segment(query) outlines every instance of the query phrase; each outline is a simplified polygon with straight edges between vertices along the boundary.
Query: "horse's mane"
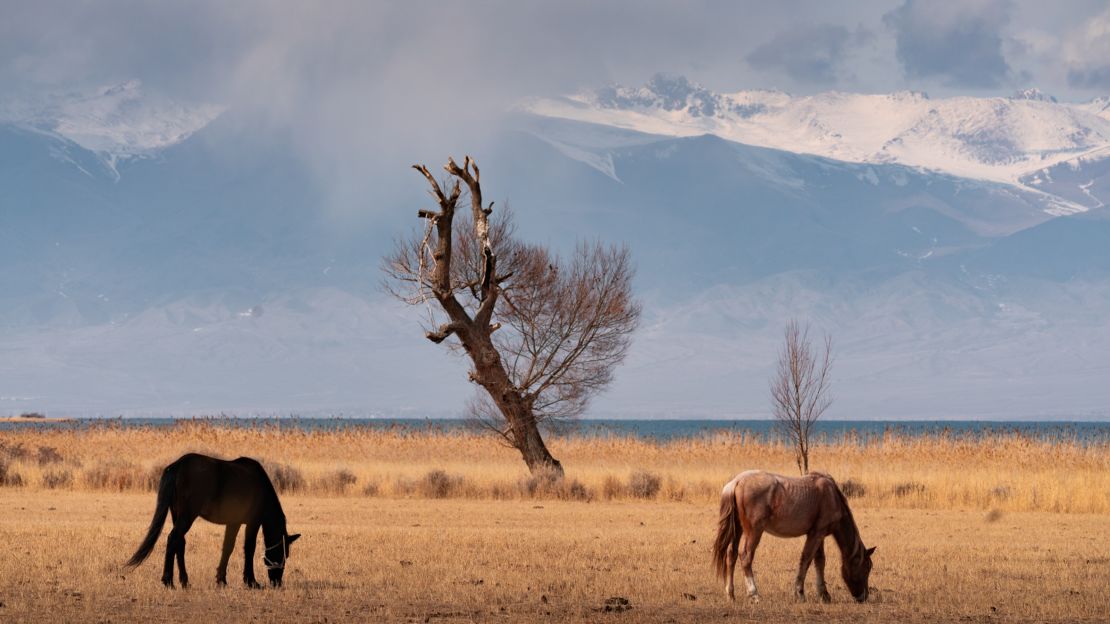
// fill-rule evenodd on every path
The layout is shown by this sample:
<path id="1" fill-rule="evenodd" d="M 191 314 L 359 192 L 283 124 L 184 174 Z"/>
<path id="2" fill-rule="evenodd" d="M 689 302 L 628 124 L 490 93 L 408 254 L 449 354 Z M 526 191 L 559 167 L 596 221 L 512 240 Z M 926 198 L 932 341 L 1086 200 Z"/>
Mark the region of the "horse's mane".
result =
<path id="1" fill-rule="evenodd" d="M 856 524 L 846 497 L 836 481 L 829 473 L 822 471 L 817 471 L 813 470 L 808 472 L 807 475 L 818 476 L 829 480 L 834 485 L 834 490 L 843 509 L 844 513 L 854 526 Z"/>
<path id="2" fill-rule="evenodd" d="M 265 494 L 273 503 L 276 509 L 278 516 L 281 520 L 284 527 L 285 516 L 276 487 L 274 486 L 273 481 L 265 467 L 257 460 L 247 457 L 240 457 L 233 461 L 240 464 L 250 466 L 256 470 L 261 475 L 265 490 Z"/>
<path id="3" fill-rule="evenodd" d="M 836 481 L 829 476 L 830 481 L 833 483 L 836 494 L 843 509 L 843 513 L 846 515 L 847 519 L 851 521 L 854 527 L 855 523 L 854 518 L 846 496 L 841 489 Z"/>
<path id="4" fill-rule="evenodd" d="M 841 526 L 854 537 L 855 542 L 851 556 L 853 559 L 855 554 L 864 548 L 860 534 L 846 496 L 842 491 L 835 479 L 826 473 L 818 473 L 830 480 L 834 486 L 834 490 L 842 508 Z"/>

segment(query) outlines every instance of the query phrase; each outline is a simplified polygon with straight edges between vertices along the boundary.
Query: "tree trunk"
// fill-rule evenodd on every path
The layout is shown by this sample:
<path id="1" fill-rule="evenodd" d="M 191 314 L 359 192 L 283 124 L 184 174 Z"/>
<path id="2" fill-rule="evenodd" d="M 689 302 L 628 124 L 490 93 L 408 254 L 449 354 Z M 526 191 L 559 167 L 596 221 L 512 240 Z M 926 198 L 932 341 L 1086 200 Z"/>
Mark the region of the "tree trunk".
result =
<path id="1" fill-rule="evenodd" d="M 560 462 L 553 457 L 544 443 L 531 407 L 514 387 L 502 365 L 499 353 L 487 336 L 481 336 L 471 341 L 463 340 L 464 347 L 468 350 L 475 365 L 474 378 L 482 385 L 492 398 L 508 424 L 513 446 L 518 449 L 532 474 L 547 473 L 562 477 L 564 472 Z"/>
<path id="2" fill-rule="evenodd" d="M 519 427 L 514 427 L 514 436 L 517 447 L 530 471 L 534 475 L 541 473 L 553 474 L 560 478 L 564 476 L 564 472 L 560 462 L 553 457 L 547 448 L 540 434 L 534 417 L 530 413 L 525 417 L 518 419 Z"/>

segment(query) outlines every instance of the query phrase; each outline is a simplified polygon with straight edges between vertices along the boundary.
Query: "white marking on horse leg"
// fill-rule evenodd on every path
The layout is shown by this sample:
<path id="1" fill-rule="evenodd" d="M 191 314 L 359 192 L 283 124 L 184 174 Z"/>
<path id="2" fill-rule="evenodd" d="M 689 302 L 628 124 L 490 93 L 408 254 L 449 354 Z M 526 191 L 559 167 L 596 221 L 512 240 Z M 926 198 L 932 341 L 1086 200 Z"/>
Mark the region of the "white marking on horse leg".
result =
<path id="1" fill-rule="evenodd" d="M 758 597 L 754 574 L 745 574 L 745 579 L 748 593 L 749 597 Z"/>

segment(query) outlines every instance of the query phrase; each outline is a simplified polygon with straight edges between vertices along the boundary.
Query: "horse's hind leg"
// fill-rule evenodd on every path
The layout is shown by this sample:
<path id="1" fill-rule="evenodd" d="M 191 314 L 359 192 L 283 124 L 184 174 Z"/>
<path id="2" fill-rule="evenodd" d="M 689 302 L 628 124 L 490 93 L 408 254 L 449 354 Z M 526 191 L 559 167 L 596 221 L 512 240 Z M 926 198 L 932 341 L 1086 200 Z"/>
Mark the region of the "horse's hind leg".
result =
<path id="1" fill-rule="evenodd" d="M 753 600 L 758 600 L 759 598 L 752 568 L 755 551 L 760 541 L 762 534 L 762 528 L 757 528 L 753 527 L 744 531 L 744 546 L 740 555 L 740 562 L 744 572 L 748 595 Z"/>
<path id="2" fill-rule="evenodd" d="M 173 523 L 173 527 L 167 536 L 163 575 L 162 576 L 162 583 L 168 588 L 173 588 L 173 572 L 174 558 L 177 551 L 177 542 L 178 538 L 177 525 L 177 514 L 171 509 L 171 515 Z"/>
<path id="3" fill-rule="evenodd" d="M 186 534 L 195 520 L 195 516 L 191 517 L 183 516 L 180 522 L 175 523 L 174 532 L 178 532 L 178 536 L 176 555 L 180 584 L 182 588 L 187 588 L 189 583 L 185 562 Z"/>
<path id="4" fill-rule="evenodd" d="M 730 545 L 727 556 L 726 583 L 726 593 L 729 600 L 735 600 L 734 581 L 734 572 L 739 553 L 739 545 L 742 534 L 742 530 L 738 530 L 735 535 Z"/>
<path id="5" fill-rule="evenodd" d="M 828 592 L 824 576 L 825 563 L 824 540 L 822 540 L 816 551 L 814 560 L 816 579 L 816 587 L 818 595 L 821 601 L 825 603 L 831 602 L 831 598 Z"/>
<path id="6" fill-rule="evenodd" d="M 166 549 L 162 582 L 167 588 L 173 588 L 173 572 L 174 558 L 176 551 L 176 545 L 177 537 L 175 532 L 172 529 L 167 538 Z"/>

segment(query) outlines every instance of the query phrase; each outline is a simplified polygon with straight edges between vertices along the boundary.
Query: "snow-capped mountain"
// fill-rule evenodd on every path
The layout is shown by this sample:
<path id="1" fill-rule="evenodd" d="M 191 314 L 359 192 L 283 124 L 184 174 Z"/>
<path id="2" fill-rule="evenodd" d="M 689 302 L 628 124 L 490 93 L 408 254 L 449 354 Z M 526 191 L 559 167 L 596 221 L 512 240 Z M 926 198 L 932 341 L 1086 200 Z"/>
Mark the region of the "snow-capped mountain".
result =
<path id="1" fill-rule="evenodd" d="M 797 97 L 778 91 L 752 90 L 718 94 L 683 78 L 659 75 L 640 88 L 613 86 L 559 98 L 533 98 L 520 103 L 519 109 L 537 116 L 575 120 L 658 135 L 683 136 L 711 134 L 736 142 L 857 163 L 900 164 L 972 179 L 986 180 L 1024 187 L 1028 176 L 1060 164 L 1110 157 L 1110 103 L 1104 99 L 1081 104 L 1062 103 L 1036 89 L 1021 91 L 1010 97 L 958 97 L 934 99 L 923 93 L 861 94 L 833 92 Z M 1050 209 L 1051 214 L 1077 213 L 1091 206 L 1060 197 Z"/>
<path id="2" fill-rule="evenodd" d="M 683 81 L 659 81 L 641 89 L 613 89 L 545 104 L 579 115 L 508 114 L 471 153 L 482 163 L 484 191 L 499 207 L 512 202 L 520 237 L 564 251 L 582 237 L 628 244 L 638 265 L 637 289 L 645 303 L 645 323 L 613 389 L 595 405 L 590 416 L 757 416 L 766 414 L 766 381 L 785 319 L 797 317 L 834 336 L 837 348 L 835 416 L 873 418 L 1103 416 L 1110 401 L 1110 385 L 1101 382 L 1110 368 L 1110 207 L 1110 160 L 1090 150 L 1010 179 L 971 177 L 890 158 L 849 158 L 848 128 L 867 128 L 857 109 L 874 100 L 907 116 L 930 101 L 922 95 L 860 96 L 839 93 L 798 99 L 775 91 L 719 96 Z M 425 184 L 402 163 L 366 171 L 373 192 L 342 211 L 292 137 L 230 111 L 173 103 L 129 84 L 5 109 L 0 128 L 0 352 L 0 412 L 39 410 L 84 414 L 238 411 L 457 414 L 469 393 L 463 362 L 424 340 L 417 314 L 392 303 L 378 290 L 379 264 L 393 237 L 417 226 L 414 208 L 426 205 Z M 921 151 L 945 144 L 977 167 L 1004 167 L 1008 152 L 1029 161 L 1025 146 L 1055 127 L 1030 111 L 1086 123 L 1107 113 L 1098 102 L 1070 106 L 1033 91 L 991 100 L 964 98 L 973 112 L 1002 107 L 989 134 L 1018 138 L 978 144 L 945 132 L 906 134 Z M 726 128 L 766 119 L 787 127 L 806 105 L 816 112 L 805 118 L 841 132 L 840 157 L 778 145 L 762 146 L 698 127 Z M 432 374 L 445 380 L 436 393 L 421 392 L 420 381 Z M 954 100 L 943 100 L 944 120 L 958 127 Z M 1095 145 L 1095 129 L 1072 143 Z M 447 154 L 431 153 L 429 166 Z"/>
<path id="3" fill-rule="evenodd" d="M 210 123 L 223 112 L 224 107 L 208 104 L 190 105 L 145 93 L 141 81 L 133 80 L 92 90 L 47 95 L 32 101 L 0 102 L 0 123 L 9 123 L 64 138 L 96 154 L 118 176 L 118 163 L 123 160 L 149 156 L 181 142 Z"/>

